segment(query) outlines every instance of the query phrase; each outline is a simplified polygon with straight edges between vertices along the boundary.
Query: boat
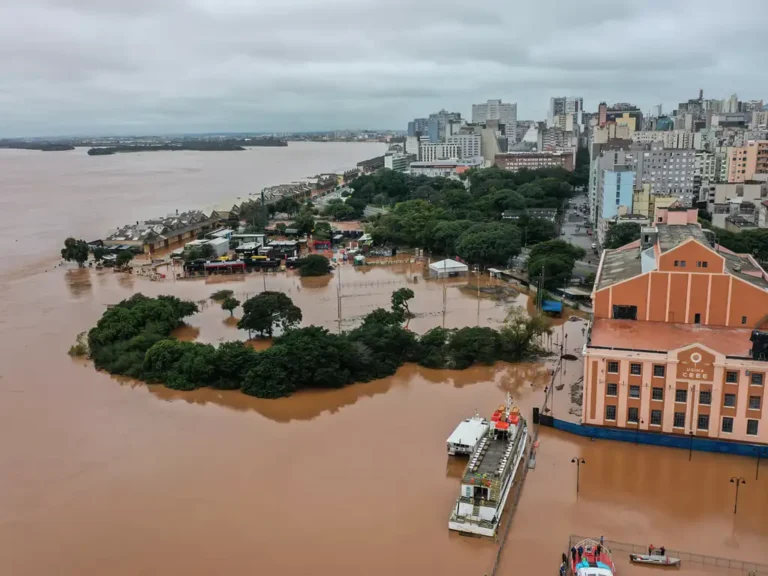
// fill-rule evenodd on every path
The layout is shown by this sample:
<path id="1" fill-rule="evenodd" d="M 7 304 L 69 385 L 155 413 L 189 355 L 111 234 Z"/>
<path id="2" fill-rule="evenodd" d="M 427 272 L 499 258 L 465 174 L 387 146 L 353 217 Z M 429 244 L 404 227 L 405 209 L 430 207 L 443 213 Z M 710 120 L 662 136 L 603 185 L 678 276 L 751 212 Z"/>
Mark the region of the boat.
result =
<path id="1" fill-rule="evenodd" d="M 630 554 L 630 560 L 634 563 L 667 566 L 673 566 L 677 567 L 681 565 L 681 559 L 659 554 Z"/>
<path id="2" fill-rule="evenodd" d="M 494 537 L 498 530 L 506 502 L 519 466 L 524 456 L 529 436 L 527 422 L 520 414 L 518 407 L 512 403 L 511 395 L 507 394 L 506 402 L 496 410 L 487 425 L 487 429 L 473 450 L 462 476 L 460 493 L 449 519 L 449 529 L 466 534 Z"/>
<path id="3" fill-rule="evenodd" d="M 486 435 L 490 425 L 489 421 L 481 417 L 475 411 L 475 415 L 471 418 L 466 419 L 461 422 L 447 440 L 447 450 L 449 455 L 471 455 L 475 450 L 480 440 Z"/>
<path id="4" fill-rule="evenodd" d="M 577 551 L 576 557 L 572 554 L 570 559 L 571 565 L 571 573 L 575 576 L 615 576 L 616 572 L 615 566 L 613 562 L 610 549 L 596 541 L 591 539 L 585 539 L 572 546 L 572 549 L 584 551 L 580 557 Z"/>

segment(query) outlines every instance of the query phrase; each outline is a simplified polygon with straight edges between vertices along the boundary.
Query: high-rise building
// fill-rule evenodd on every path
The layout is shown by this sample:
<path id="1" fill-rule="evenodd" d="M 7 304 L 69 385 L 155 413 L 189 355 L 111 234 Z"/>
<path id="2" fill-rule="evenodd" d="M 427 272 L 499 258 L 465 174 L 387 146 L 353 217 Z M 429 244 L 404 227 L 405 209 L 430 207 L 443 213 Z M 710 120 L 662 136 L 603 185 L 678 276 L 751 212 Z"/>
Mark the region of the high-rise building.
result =
<path id="1" fill-rule="evenodd" d="M 583 98 L 579 97 L 551 97 L 547 118 L 547 126 L 552 128 L 555 124 L 555 117 L 562 115 L 572 115 L 572 122 L 582 127 L 583 123 L 582 115 L 583 109 Z"/>
<path id="2" fill-rule="evenodd" d="M 743 146 L 734 146 L 729 149 L 728 170 L 728 182 L 735 183 L 739 183 L 748 182 L 759 178 L 764 179 L 768 178 L 768 141 L 764 140 L 758 141 L 749 141 Z"/>
<path id="3" fill-rule="evenodd" d="M 505 134 L 508 138 L 516 139 L 517 103 L 505 103 L 498 99 L 496 100 L 488 100 L 485 104 L 472 104 L 472 123 L 480 123 L 484 124 L 494 120 L 505 126 Z"/>
<path id="4" fill-rule="evenodd" d="M 445 110 L 440 110 L 439 112 L 431 114 L 427 120 L 426 133 L 428 135 L 430 142 L 435 143 L 443 141 L 446 135 L 446 126 L 450 123 L 461 123 L 461 114 L 456 112 L 449 112 Z"/>
<path id="5" fill-rule="evenodd" d="M 634 150 L 637 168 L 638 184 L 650 183 L 653 194 L 676 195 L 687 200 L 688 206 L 694 200 L 694 193 L 695 150 L 691 149 L 676 149 L 665 148 L 663 142 L 654 142 L 649 145 Z M 695 190 L 696 198 L 699 190 Z"/>
<path id="6" fill-rule="evenodd" d="M 455 134 L 457 135 L 446 136 L 445 143 L 449 145 L 455 145 L 459 146 L 460 152 L 460 158 L 474 158 L 482 156 L 481 145 L 482 137 L 478 134 Z"/>
<path id="7" fill-rule="evenodd" d="M 428 119 L 424 118 L 417 118 L 408 123 L 408 136 L 412 137 L 422 135 L 426 135 L 427 131 L 427 127 Z"/>

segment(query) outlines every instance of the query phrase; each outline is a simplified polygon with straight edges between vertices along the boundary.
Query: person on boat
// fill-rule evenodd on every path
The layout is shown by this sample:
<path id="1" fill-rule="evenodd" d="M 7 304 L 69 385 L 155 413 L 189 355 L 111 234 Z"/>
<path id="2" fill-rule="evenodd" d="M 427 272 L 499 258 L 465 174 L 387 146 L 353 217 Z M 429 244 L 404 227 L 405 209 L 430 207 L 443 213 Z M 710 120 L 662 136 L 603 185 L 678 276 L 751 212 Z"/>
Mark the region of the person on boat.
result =
<path id="1" fill-rule="evenodd" d="M 597 544 L 595 548 L 595 562 L 597 562 L 599 560 L 602 548 L 602 544 Z"/>
<path id="2" fill-rule="evenodd" d="M 602 534 L 600 537 L 600 545 L 603 546 L 604 546 L 604 537 Z"/>
<path id="3" fill-rule="evenodd" d="M 655 547 L 651 544 L 650 543 L 648 550 L 648 555 L 653 555 Z"/>
<path id="4" fill-rule="evenodd" d="M 581 561 L 582 558 L 584 553 L 584 548 L 581 546 L 579 546 L 577 550 L 578 561 Z"/>
<path id="5" fill-rule="evenodd" d="M 666 550 L 664 546 L 661 546 L 659 550 L 661 556 L 665 556 L 666 555 L 665 552 Z"/>
<path id="6" fill-rule="evenodd" d="M 574 563 L 576 562 L 577 550 L 575 547 L 572 547 L 570 551 L 571 553 L 572 559 Z"/>
<path id="7" fill-rule="evenodd" d="M 566 567 L 565 563 L 561 563 L 559 570 L 559 572 L 560 576 L 565 576 L 566 572 Z"/>

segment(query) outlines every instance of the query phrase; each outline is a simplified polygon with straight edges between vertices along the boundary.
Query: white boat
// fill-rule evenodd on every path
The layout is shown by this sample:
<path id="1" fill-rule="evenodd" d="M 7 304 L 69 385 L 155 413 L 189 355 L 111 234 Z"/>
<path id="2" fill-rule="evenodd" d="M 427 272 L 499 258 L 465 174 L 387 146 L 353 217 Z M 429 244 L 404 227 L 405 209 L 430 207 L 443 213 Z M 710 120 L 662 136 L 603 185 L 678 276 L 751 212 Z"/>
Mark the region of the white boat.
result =
<path id="1" fill-rule="evenodd" d="M 501 521 L 503 511 L 517 471 L 527 446 L 528 430 L 526 421 L 520 414 L 517 406 L 513 406 L 511 398 L 508 393 L 506 403 L 502 405 L 494 412 L 485 434 L 480 439 L 462 476 L 460 496 L 457 500 L 449 520 L 449 529 L 465 533 L 494 537 Z"/>
<path id="2" fill-rule="evenodd" d="M 670 566 L 680 566 L 681 560 L 677 558 L 659 554 L 630 554 L 630 560 L 635 563 L 649 564 L 653 565 Z"/>
<path id="3" fill-rule="evenodd" d="M 615 576 L 616 572 L 615 566 L 612 560 L 611 550 L 595 540 L 590 539 L 586 539 L 577 543 L 572 547 L 570 559 L 571 573 L 575 576 Z"/>
<path id="4" fill-rule="evenodd" d="M 487 434 L 490 424 L 488 420 L 479 416 L 476 411 L 474 416 L 461 422 L 447 440 L 447 450 L 449 455 L 471 455 L 474 451 L 479 441 Z"/>

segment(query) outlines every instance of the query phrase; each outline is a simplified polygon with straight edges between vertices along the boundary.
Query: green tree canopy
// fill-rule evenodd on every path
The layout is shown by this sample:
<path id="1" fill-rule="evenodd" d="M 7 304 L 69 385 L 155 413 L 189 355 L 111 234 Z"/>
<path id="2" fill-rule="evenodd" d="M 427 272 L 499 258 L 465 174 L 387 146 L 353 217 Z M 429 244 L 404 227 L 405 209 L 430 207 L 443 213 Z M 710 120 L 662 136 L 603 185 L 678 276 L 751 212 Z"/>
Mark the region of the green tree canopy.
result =
<path id="1" fill-rule="evenodd" d="M 354 207 L 341 199 L 330 199 L 326 205 L 323 214 L 337 220 L 350 220 L 356 217 L 356 211 Z"/>
<path id="2" fill-rule="evenodd" d="M 537 281 L 543 274 L 544 280 L 544 287 L 548 289 L 563 288 L 570 280 L 575 263 L 579 258 L 583 258 L 586 253 L 583 249 L 561 240 L 552 240 L 535 245 L 531 250 L 528 262 L 528 274 L 531 281 Z"/>
<path id="3" fill-rule="evenodd" d="M 485 223 L 474 225 L 463 233 L 459 238 L 456 245 L 456 251 L 459 256 L 466 261 L 484 268 L 490 266 L 506 266 L 509 260 L 520 253 L 520 231 L 516 226 L 504 223 Z"/>
<path id="4" fill-rule="evenodd" d="M 83 240 L 77 240 L 69 236 L 64 243 L 64 248 L 61 249 L 61 257 L 67 261 L 73 261 L 77 262 L 78 266 L 82 267 L 88 258 L 89 250 L 87 243 Z"/>
<path id="5" fill-rule="evenodd" d="M 332 269 L 330 262 L 327 258 L 319 254 L 311 254 L 301 259 L 299 266 L 299 270 L 300 276 L 304 277 L 323 276 L 331 273 Z"/>
<path id="6" fill-rule="evenodd" d="M 618 248 L 630 243 L 640 238 L 641 230 L 641 225 L 634 223 L 623 223 L 616 224 L 609 228 L 606 234 L 605 243 L 605 248 L 610 249 Z"/>
<path id="7" fill-rule="evenodd" d="M 233 315 L 234 310 L 241 304 L 239 300 L 231 296 L 225 298 L 221 303 L 221 308 L 226 311 L 230 311 L 230 316 L 234 316 Z"/>
<path id="8" fill-rule="evenodd" d="M 299 324 L 302 319 L 302 312 L 292 301 L 288 296 L 281 292 L 265 291 L 245 301 L 242 306 L 244 314 L 238 323 L 238 328 L 246 330 L 250 333 L 257 332 L 262 336 L 266 334 L 271 337 L 275 328 L 285 331 Z"/>
<path id="9" fill-rule="evenodd" d="M 292 227 L 297 229 L 300 234 L 310 234 L 314 228 L 315 222 L 314 214 L 312 208 L 306 206 L 301 208 L 292 225 Z"/>
<path id="10" fill-rule="evenodd" d="M 123 250 L 117 254 L 116 260 L 115 262 L 118 267 L 122 267 L 127 265 L 133 260 L 134 254 L 129 250 Z"/>

